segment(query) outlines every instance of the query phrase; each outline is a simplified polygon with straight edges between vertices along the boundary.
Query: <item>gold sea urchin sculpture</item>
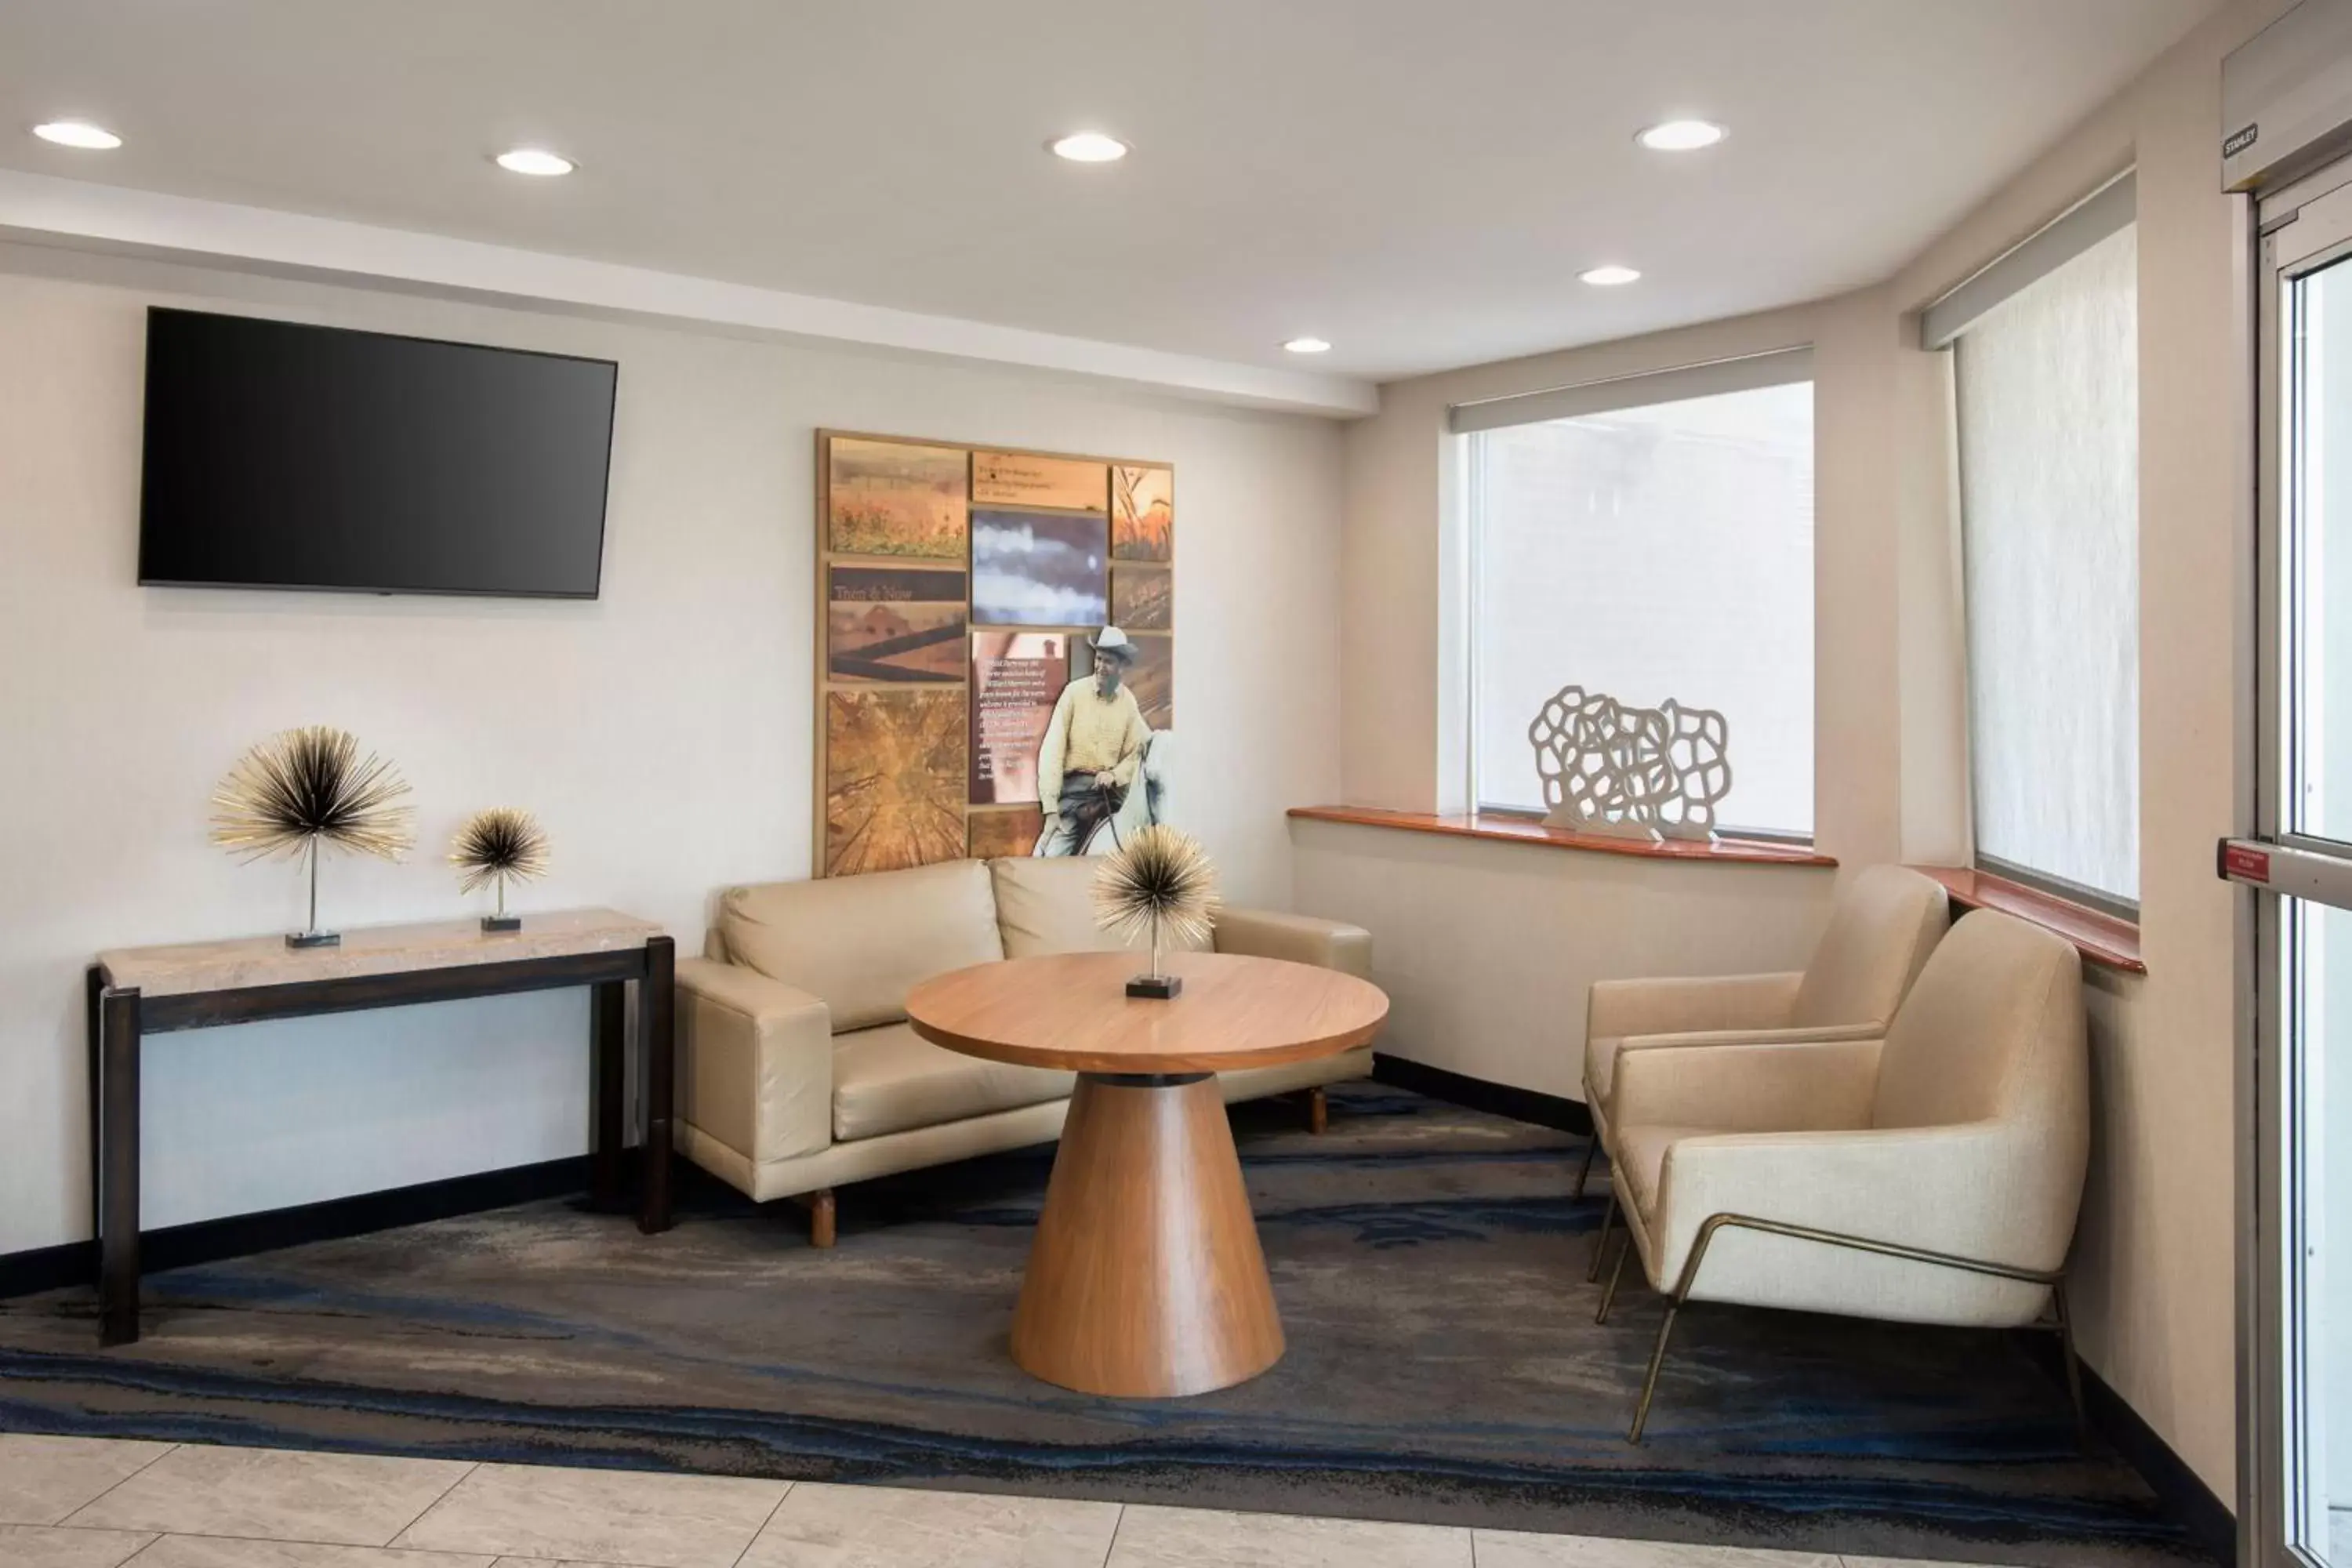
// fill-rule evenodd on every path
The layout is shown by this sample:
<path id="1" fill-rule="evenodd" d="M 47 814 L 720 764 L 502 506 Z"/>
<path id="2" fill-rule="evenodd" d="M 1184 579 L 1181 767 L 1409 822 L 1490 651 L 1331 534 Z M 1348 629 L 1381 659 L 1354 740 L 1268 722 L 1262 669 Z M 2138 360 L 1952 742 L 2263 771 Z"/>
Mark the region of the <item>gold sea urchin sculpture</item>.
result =
<path id="1" fill-rule="evenodd" d="M 1127 941 L 1150 932 L 1151 973 L 1130 980 L 1126 990 L 1130 996 L 1171 999 L 1181 990 L 1181 977 L 1162 973 L 1160 954 L 1163 933 L 1171 931 L 1186 942 L 1200 942 L 1212 931 L 1219 905 L 1213 868 L 1196 839 L 1167 825 L 1153 825 L 1134 835 L 1097 872 L 1093 891 L 1097 925 Z"/>
<path id="2" fill-rule="evenodd" d="M 362 756 L 355 736 L 331 726 L 309 726 L 280 731 L 256 745 L 239 759 L 214 791 L 211 840 L 250 861 L 290 854 L 307 857 L 310 889 L 307 930 L 287 936 L 289 946 L 336 946 L 340 936 L 319 931 L 317 918 L 318 866 L 322 847 L 331 847 L 395 861 L 413 845 L 413 808 L 397 804 L 410 790 L 389 762 L 371 753 Z"/>
<path id="3" fill-rule="evenodd" d="M 470 893 L 488 884 L 496 884 L 498 898 L 497 913 L 482 918 L 482 929 L 490 931 L 520 930 L 520 917 L 507 915 L 504 900 L 509 880 L 532 880 L 545 872 L 549 857 L 549 838 L 531 813 L 512 807 L 492 807 L 476 813 L 459 827 L 448 859 L 460 869 L 460 891 Z"/>

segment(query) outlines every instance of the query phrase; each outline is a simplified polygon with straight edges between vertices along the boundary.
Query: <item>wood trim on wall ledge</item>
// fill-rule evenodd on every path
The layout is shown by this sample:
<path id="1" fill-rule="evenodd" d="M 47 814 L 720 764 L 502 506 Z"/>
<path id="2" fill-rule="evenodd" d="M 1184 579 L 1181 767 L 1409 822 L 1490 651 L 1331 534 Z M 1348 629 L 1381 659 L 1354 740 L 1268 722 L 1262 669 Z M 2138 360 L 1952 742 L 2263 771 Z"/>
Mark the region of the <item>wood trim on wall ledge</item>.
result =
<path id="1" fill-rule="evenodd" d="M 1587 833 L 1546 826 L 1537 818 L 1488 813 L 1447 815 L 1405 812 L 1375 807 L 1316 805 L 1293 807 L 1287 814 L 1293 819 L 1331 822 L 1644 858 L 1711 863 L 1835 868 L 1838 861 L 1804 845 L 1759 839 L 1667 840 L 1654 841 Z"/>
<path id="2" fill-rule="evenodd" d="M 2020 918 L 2069 940 L 2086 961 L 2127 973 L 2147 974 L 2137 923 L 1995 875 L 1971 868 L 1918 866 L 1911 868 L 1942 883 L 1953 901 L 1967 909 L 1993 909 Z"/>

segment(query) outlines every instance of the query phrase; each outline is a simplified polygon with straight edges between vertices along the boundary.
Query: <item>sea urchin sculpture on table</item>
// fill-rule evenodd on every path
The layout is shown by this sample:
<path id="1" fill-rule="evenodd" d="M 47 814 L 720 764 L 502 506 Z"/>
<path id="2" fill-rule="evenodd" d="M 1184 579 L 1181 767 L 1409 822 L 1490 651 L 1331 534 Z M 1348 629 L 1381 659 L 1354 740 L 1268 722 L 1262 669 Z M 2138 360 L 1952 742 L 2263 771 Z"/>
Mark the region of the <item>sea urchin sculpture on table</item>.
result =
<path id="1" fill-rule="evenodd" d="M 238 760 L 214 792 L 211 839 L 250 861 L 290 854 L 308 858 L 309 916 L 305 931 L 287 935 L 289 947 L 336 946 L 341 937 L 317 927 L 318 861 L 323 847 L 331 847 L 397 862 L 413 843 L 413 808 L 396 804 L 410 792 L 390 763 L 372 753 L 362 756 L 355 736 L 331 726 L 307 726 L 280 732 L 257 744 Z"/>
<path id="2" fill-rule="evenodd" d="M 491 807 L 474 814 L 458 829 L 449 858 L 460 870 L 460 890 L 469 894 L 486 884 L 496 884 L 497 911 L 481 919 L 485 931 L 510 931 L 521 929 L 520 917 L 507 914 L 504 896 L 509 880 L 531 880 L 543 874 L 548 863 L 549 847 L 546 834 L 530 813 L 513 807 Z"/>
<path id="3" fill-rule="evenodd" d="M 1166 825 L 1151 825 L 1132 836 L 1122 849 L 1106 859 L 1096 878 L 1093 895 L 1098 926 L 1128 941 L 1150 932 L 1152 971 L 1128 982 L 1129 996 L 1171 999 L 1181 991 L 1181 978 L 1163 973 L 1160 955 L 1163 934 L 1170 931 L 1186 942 L 1199 942 L 1212 931 L 1220 900 L 1214 890 L 1215 872 L 1201 847 L 1192 837 Z"/>

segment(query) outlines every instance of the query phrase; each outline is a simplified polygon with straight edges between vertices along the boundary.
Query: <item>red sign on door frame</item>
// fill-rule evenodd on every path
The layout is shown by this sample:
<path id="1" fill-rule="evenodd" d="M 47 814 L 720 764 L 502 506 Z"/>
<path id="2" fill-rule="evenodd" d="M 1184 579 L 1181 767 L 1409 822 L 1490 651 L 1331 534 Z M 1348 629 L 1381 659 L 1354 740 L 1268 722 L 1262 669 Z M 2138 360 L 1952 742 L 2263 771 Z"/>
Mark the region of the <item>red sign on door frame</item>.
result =
<path id="1" fill-rule="evenodd" d="M 2271 857 L 2267 851 L 2245 845 L 2225 842 L 2222 847 L 2221 869 L 2223 877 L 2264 884 L 2269 883 Z"/>

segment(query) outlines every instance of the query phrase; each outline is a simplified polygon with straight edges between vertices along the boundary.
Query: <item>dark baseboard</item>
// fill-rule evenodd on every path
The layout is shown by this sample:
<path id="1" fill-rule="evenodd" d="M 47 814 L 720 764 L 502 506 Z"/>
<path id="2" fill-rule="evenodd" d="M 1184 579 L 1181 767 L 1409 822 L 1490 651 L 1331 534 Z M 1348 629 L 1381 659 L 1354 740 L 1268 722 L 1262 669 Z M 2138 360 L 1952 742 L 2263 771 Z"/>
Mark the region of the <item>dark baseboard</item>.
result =
<path id="1" fill-rule="evenodd" d="M 0 1299 L 36 1293 L 96 1280 L 96 1249 L 94 1242 L 81 1241 L 0 1255 Z"/>
<path id="2" fill-rule="evenodd" d="M 2108 1383 L 2085 1365 L 2081 1368 L 2085 1410 L 2092 1426 L 2148 1484 L 2166 1510 L 2214 1562 L 2228 1564 L 2237 1561 L 2237 1527 L 2234 1512 Z"/>
<path id="3" fill-rule="evenodd" d="M 581 1155 L 363 1194 L 146 1231 L 142 1239 L 142 1271 L 154 1271 L 254 1254 L 300 1244 L 343 1237 L 585 1191 L 589 1181 L 588 1156 Z M 0 1256 L 0 1299 L 96 1281 L 97 1243 L 81 1241 Z"/>
<path id="4" fill-rule="evenodd" d="M 1373 1077 L 1376 1080 L 1472 1109 L 1590 1137 L 1592 1127 L 1588 1109 L 1581 1101 L 1467 1076 L 1375 1051 Z"/>

